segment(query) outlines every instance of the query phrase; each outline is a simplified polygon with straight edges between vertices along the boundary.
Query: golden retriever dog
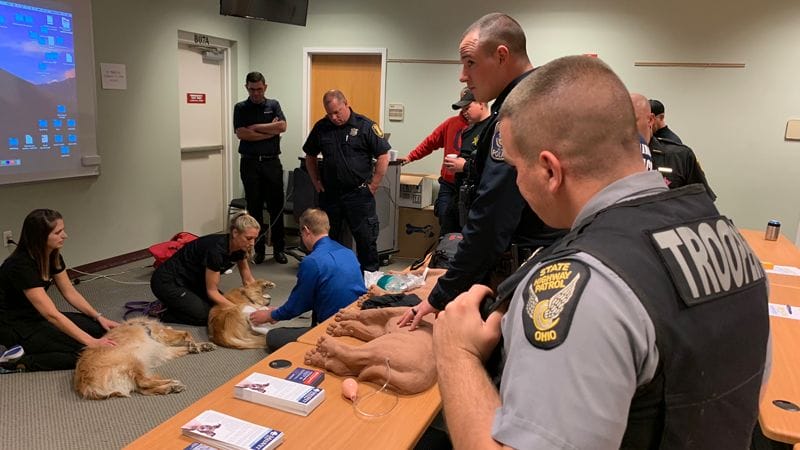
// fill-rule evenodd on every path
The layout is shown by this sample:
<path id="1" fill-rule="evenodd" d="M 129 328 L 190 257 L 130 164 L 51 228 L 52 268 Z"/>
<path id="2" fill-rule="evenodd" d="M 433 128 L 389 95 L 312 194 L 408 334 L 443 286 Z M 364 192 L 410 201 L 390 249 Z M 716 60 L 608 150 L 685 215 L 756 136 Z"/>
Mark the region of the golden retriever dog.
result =
<path id="1" fill-rule="evenodd" d="M 169 360 L 191 353 L 196 353 L 214 350 L 217 347 L 210 343 L 196 343 L 189 332 L 174 329 L 154 319 L 138 317 L 127 321 L 109 331 L 105 336 L 115 342 L 117 346 L 107 347 L 86 348 L 82 353 L 77 363 L 74 375 L 73 385 L 78 394 L 87 399 L 105 399 L 111 397 L 129 397 L 132 390 L 144 395 L 162 395 L 184 391 L 184 385 L 178 380 L 162 378 L 158 375 L 149 373 L 151 369 Z"/>
<path id="2" fill-rule="evenodd" d="M 210 309 L 208 324 L 208 332 L 210 341 L 222 347 L 238 349 L 251 349 L 264 348 L 266 344 L 264 335 L 254 332 L 251 328 L 249 320 L 249 314 L 256 309 L 264 309 L 270 302 L 269 297 L 265 291 L 274 287 L 274 283 L 264 280 L 256 280 L 243 287 L 235 288 L 228 291 L 223 295 L 235 306 L 215 306 Z"/>

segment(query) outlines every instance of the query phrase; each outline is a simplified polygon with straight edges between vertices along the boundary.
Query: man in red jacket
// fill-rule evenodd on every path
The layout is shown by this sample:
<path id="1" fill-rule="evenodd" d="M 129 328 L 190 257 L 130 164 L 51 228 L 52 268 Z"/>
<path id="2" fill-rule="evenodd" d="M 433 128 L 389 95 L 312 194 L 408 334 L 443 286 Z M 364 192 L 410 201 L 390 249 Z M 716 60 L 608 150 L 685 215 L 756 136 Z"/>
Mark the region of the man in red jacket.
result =
<path id="1" fill-rule="evenodd" d="M 442 122 L 438 127 L 401 161 L 406 164 L 423 158 L 439 148 L 444 148 L 443 162 L 441 170 L 439 193 L 434 204 L 434 213 L 439 221 L 441 235 L 454 232 L 460 232 L 456 207 L 451 209 L 451 205 L 456 206 L 458 195 L 458 190 L 455 183 L 455 173 L 444 165 L 449 155 L 460 156 L 461 132 L 468 124 L 465 114 L 474 99 L 470 89 L 464 88 L 461 93 L 459 101 L 452 105 L 453 110 L 460 110 L 459 114 L 451 117 Z"/>

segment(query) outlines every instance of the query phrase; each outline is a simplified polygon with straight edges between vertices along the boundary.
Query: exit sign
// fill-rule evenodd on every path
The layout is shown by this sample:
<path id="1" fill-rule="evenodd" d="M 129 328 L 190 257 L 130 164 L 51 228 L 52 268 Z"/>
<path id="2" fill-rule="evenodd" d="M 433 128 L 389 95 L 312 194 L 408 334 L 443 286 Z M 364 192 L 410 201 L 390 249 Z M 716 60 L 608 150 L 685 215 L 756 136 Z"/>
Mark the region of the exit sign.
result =
<path id="1" fill-rule="evenodd" d="M 187 103 L 204 104 L 206 103 L 206 94 L 204 93 L 188 93 L 186 94 L 187 98 Z"/>

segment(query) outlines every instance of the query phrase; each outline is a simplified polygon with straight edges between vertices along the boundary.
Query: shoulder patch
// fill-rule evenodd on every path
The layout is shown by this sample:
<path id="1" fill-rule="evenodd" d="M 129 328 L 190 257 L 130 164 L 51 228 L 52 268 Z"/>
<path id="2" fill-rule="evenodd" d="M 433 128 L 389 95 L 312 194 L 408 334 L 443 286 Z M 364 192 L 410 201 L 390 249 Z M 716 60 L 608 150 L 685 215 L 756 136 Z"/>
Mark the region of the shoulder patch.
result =
<path id="1" fill-rule="evenodd" d="M 382 130 L 378 125 L 377 123 L 373 123 L 372 128 L 372 130 L 378 137 L 383 138 L 384 136 L 384 134 Z"/>
<path id="2" fill-rule="evenodd" d="M 530 279 L 527 287 L 523 292 L 523 301 L 522 316 L 525 334 L 528 341 L 536 347 L 545 350 L 553 349 L 561 344 L 566 340 L 574 313 L 584 288 L 588 281 L 590 273 L 587 266 L 583 263 L 575 260 L 560 260 L 545 265 L 539 268 Z"/>
<path id="3" fill-rule="evenodd" d="M 500 137 L 499 123 L 496 123 L 492 138 L 491 145 L 490 155 L 493 160 L 498 161 L 504 161 L 504 156 L 502 140 L 501 135 Z"/>

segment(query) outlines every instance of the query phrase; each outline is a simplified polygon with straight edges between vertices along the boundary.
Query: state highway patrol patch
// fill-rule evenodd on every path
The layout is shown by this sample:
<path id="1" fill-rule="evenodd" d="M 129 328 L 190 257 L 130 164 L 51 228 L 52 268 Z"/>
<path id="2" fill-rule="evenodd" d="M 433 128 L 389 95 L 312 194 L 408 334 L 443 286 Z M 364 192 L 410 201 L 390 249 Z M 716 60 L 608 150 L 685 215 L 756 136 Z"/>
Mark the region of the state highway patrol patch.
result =
<path id="1" fill-rule="evenodd" d="M 590 273 L 586 265 L 574 260 L 562 260 L 555 262 L 549 263 L 537 270 L 530 280 L 528 285 L 522 294 L 523 298 L 522 316 L 526 337 L 535 347 L 546 350 L 554 348 L 563 343 L 567 337 L 573 316 L 583 290 L 588 281 Z"/>
<path id="2" fill-rule="evenodd" d="M 378 137 L 383 138 L 384 134 L 381 128 L 375 123 L 373 123 L 372 128 L 373 131 Z"/>
<path id="3" fill-rule="evenodd" d="M 498 161 L 504 161 L 504 155 L 503 148 L 502 139 L 500 135 L 499 123 L 496 123 L 491 143 L 491 148 L 490 155 L 493 160 Z"/>

